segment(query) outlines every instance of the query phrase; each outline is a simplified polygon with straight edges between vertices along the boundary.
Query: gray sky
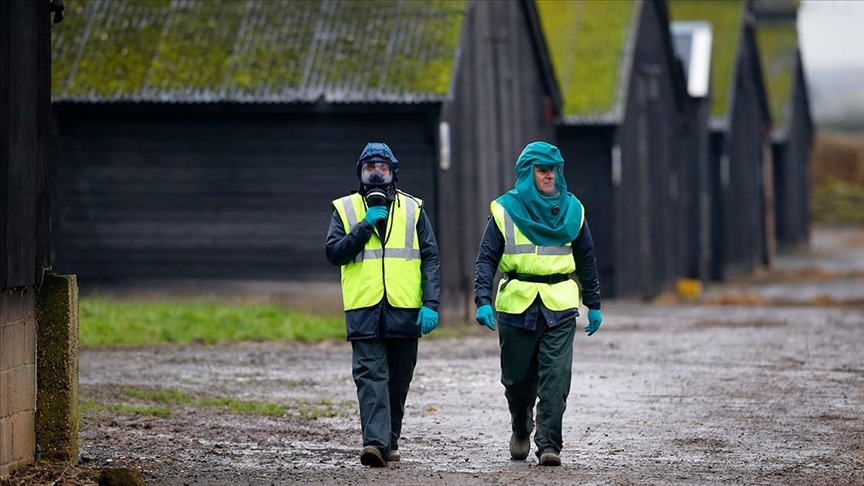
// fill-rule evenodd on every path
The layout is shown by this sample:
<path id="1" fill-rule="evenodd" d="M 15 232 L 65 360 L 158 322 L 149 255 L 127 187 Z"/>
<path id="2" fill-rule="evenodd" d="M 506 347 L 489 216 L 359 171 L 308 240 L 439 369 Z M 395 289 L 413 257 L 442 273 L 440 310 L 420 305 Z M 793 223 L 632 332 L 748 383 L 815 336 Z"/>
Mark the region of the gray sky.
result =
<path id="1" fill-rule="evenodd" d="M 864 0 L 804 0 L 799 11 L 799 23 L 800 43 L 805 66 L 808 70 L 846 66 L 856 66 L 864 68 Z"/>

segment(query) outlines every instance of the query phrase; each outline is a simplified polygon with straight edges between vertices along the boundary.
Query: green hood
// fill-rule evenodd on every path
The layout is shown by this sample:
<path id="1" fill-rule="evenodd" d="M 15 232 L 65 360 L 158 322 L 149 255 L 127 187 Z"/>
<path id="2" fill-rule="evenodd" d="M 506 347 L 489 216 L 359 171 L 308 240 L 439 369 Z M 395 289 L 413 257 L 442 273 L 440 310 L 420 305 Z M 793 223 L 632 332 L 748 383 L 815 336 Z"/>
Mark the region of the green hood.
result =
<path id="1" fill-rule="evenodd" d="M 545 142 L 531 142 L 525 147 L 516 162 L 516 182 L 514 188 L 498 198 L 497 202 L 503 206 L 521 232 L 534 244 L 540 246 L 560 246 L 572 241 L 578 236 L 581 226 L 583 207 L 575 196 L 567 191 L 566 181 L 563 176 L 564 161 L 558 148 Z M 555 167 L 555 181 L 557 192 L 556 196 L 544 196 L 535 187 L 533 169 L 534 165 Z"/>

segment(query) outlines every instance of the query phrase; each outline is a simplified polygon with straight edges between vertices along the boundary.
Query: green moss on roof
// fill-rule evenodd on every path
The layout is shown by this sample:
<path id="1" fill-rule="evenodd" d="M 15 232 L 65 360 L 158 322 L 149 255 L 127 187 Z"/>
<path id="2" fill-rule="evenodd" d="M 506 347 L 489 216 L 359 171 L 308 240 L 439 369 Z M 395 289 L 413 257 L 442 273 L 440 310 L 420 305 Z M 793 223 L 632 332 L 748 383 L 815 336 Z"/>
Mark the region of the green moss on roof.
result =
<path id="1" fill-rule="evenodd" d="M 211 0 L 206 2 L 180 4 L 173 10 L 167 21 L 169 25 L 158 44 L 158 51 L 151 67 L 151 74 L 148 80 L 150 86 L 158 89 L 195 91 L 204 88 L 219 88 L 227 75 L 242 16 L 248 3 L 229 0 Z"/>
<path id="2" fill-rule="evenodd" d="M 420 57 L 415 56 L 410 45 L 404 44 L 398 47 L 388 65 L 388 73 L 397 89 L 415 92 L 428 92 L 440 96 L 446 95 L 449 91 L 451 78 L 455 67 L 454 54 L 458 47 L 463 18 L 449 13 L 455 9 L 460 11 L 465 8 L 466 1 L 436 0 L 427 2 L 424 9 L 429 11 L 430 21 L 424 22 L 415 40 L 431 47 L 424 51 Z M 402 5 L 406 15 L 417 15 L 420 13 L 411 11 L 417 9 L 420 2 L 409 1 Z"/>
<path id="3" fill-rule="evenodd" d="M 797 59 L 797 33 L 795 24 L 790 22 L 782 24 L 768 24 L 759 26 L 756 33 L 761 62 L 772 119 L 777 127 L 785 127 L 788 121 Z"/>
<path id="4" fill-rule="evenodd" d="M 65 9 L 65 17 L 61 24 L 51 24 L 52 32 L 52 92 L 55 96 L 64 93 L 79 51 L 84 41 L 84 35 L 88 21 L 87 17 L 82 14 L 87 8 L 91 6 L 94 2 L 90 0 L 81 0 L 73 2 L 67 2 Z"/>
<path id="5" fill-rule="evenodd" d="M 115 0 L 100 2 L 81 0 L 68 2 L 69 16 L 53 29 L 53 86 L 55 99 L 190 101 L 244 100 L 281 101 L 313 100 L 325 94 L 335 99 L 360 100 L 406 100 L 445 96 L 449 90 L 466 4 L 466 0 L 405 1 L 391 0 L 293 0 L 286 2 L 247 0 Z"/>
<path id="6" fill-rule="evenodd" d="M 164 13 L 170 5 L 170 0 L 128 2 L 113 12 L 106 4 L 94 13 L 94 20 L 89 30 L 89 41 L 85 46 L 76 66 L 76 74 L 67 87 L 69 94 L 85 96 L 95 93 L 121 96 L 141 89 L 146 83 L 151 60 L 159 47 L 159 38 L 164 26 Z M 95 2 L 90 4 L 94 9 L 101 6 Z"/>
<path id="7" fill-rule="evenodd" d="M 261 35 L 241 35 L 228 83 L 241 93 L 254 96 L 259 91 L 278 91 L 280 87 L 297 87 L 302 83 L 306 58 L 314 38 L 316 24 L 314 20 L 321 7 L 320 1 L 293 1 L 291 14 L 281 18 L 283 29 L 276 30 L 265 29 L 272 22 L 271 11 L 261 3 L 252 4 L 243 28 L 261 31 Z"/>
<path id="8" fill-rule="evenodd" d="M 713 32 L 711 77 L 712 89 L 712 96 L 711 115 L 717 117 L 727 116 L 729 96 L 729 90 L 733 82 L 732 78 L 735 72 L 735 57 L 740 36 L 743 2 L 736 0 L 671 0 L 669 4 L 671 18 L 675 21 L 688 21 L 703 20 L 711 23 Z"/>
<path id="9" fill-rule="evenodd" d="M 537 5 L 544 34 L 563 99 L 563 113 L 565 117 L 572 117 L 609 114 L 615 106 L 617 91 L 627 35 L 632 23 L 635 2 L 631 0 L 612 1 L 538 0 Z"/>

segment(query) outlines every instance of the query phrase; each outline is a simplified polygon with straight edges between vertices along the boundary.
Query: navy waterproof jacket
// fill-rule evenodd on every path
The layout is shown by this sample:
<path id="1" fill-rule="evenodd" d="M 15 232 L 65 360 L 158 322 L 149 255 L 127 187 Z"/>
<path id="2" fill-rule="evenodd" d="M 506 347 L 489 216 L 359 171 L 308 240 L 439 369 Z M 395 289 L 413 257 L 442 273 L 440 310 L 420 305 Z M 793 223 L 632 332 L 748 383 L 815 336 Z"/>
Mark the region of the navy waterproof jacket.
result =
<path id="1" fill-rule="evenodd" d="M 354 340 L 380 338 L 418 338 L 422 335 L 420 328 L 416 323 L 419 309 L 405 309 L 391 307 L 385 298 L 378 304 L 371 307 L 346 311 L 346 321 L 347 337 L 349 341 Z M 440 297 L 440 266 L 437 242 L 425 211 L 422 207 L 416 229 L 421 255 L 422 291 L 422 301 L 424 306 L 437 311 Z M 325 247 L 327 258 L 333 265 L 340 266 L 347 264 L 364 248 L 373 231 L 373 226 L 363 219 L 347 233 L 339 215 L 334 208 L 331 218 Z"/>
<path id="2" fill-rule="evenodd" d="M 489 216 L 475 264 L 475 303 L 478 308 L 483 305 L 492 304 L 492 287 L 497 269 L 504 250 L 505 240 L 492 216 Z M 600 287 L 597 273 L 593 239 L 586 218 L 579 233 L 571 244 L 572 252 L 576 266 L 576 277 L 581 289 L 582 302 L 587 308 L 599 310 L 601 305 Z M 545 319 L 547 327 L 554 327 L 571 321 L 579 315 L 577 308 L 560 311 L 554 311 L 545 307 L 539 297 L 523 314 L 511 314 L 496 312 L 498 323 L 524 329 L 535 330 L 539 319 Z"/>

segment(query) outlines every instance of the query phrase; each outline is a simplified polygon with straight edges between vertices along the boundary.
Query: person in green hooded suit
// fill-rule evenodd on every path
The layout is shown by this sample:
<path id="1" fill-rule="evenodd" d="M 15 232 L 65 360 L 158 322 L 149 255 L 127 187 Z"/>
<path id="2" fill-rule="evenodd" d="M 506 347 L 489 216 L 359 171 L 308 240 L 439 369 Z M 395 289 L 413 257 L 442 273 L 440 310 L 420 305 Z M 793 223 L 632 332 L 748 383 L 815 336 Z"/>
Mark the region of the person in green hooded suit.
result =
<path id="1" fill-rule="evenodd" d="M 475 264 L 475 297 L 477 322 L 494 331 L 498 322 L 502 382 L 511 417 L 510 455 L 513 460 L 525 460 L 530 452 L 530 436 L 534 428 L 534 406 L 537 401 L 536 431 L 534 438 L 539 465 L 561 465 L 560 454 L 563 446 L 562 421 L 570 388 L 574 337 L 576 333 L 580 302 L 588 308 L 588 324 L 584 329 L 589 337 L 598 330 L 602 321 L 600 310 L 601 302 L 593 242 L 582 204 L 567 188 L 563 173 L 564 161 L 557 147 L 540 141 L 527 144 L 516 162 L 516 183 L 514 188 L 490 203 L 491 211 Z M 492 308 L 492 286 L 497 268 L 502 274 Z M 569 277 L 575 273 L 578 283 Z"/>

